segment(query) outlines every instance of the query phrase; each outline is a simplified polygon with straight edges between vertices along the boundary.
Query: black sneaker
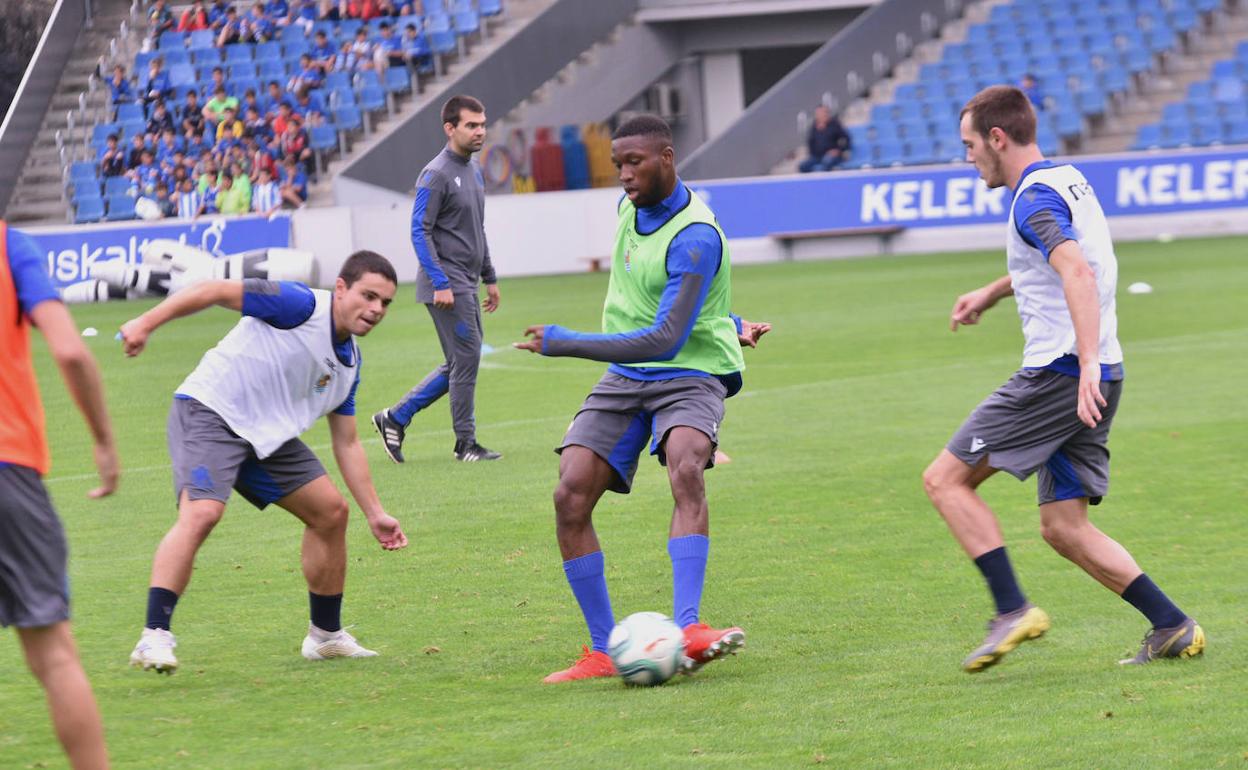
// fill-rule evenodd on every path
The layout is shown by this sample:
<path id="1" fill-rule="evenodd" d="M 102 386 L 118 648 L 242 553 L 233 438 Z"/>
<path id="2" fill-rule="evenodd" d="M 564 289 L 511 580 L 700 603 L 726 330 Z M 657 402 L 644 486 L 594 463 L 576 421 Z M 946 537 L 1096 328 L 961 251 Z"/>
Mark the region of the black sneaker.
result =
<path id="1" fill-rule="evenodd" d="M 485 460 L 496 460 L 502 458 L 501 454 L 484 447 L 475 441 L 460 439 L 455 442 L 454 455 L 457 460 L 464 462 L 473 462 Z"/>
<path id="2" fill-rule="evenodd" d="M 405 427 L 391 418 L 387 408 L 373 415 L 372 420 L 373 426 L 382 438 L 383 448 L 390 459 L 397 463 L 404 463 L 404 458 L 401 449 L 405 434 Z"/>

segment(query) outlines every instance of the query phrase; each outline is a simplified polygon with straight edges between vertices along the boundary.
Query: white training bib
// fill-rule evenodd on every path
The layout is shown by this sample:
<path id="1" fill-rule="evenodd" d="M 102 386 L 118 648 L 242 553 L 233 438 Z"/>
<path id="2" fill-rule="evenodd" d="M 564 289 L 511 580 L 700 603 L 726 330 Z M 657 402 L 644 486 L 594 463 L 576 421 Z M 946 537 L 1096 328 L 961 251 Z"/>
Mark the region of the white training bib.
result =
<path id="1" fill-rule="evenodd" d="M 209 352 L 175 392 L 196 399 L 220 415 L 234 432 L 251 444 L 259 458 L 265 458 L 290 439 L 298 437 L 318 419 L 339 407 L 350 395 L 360 360 L 358 346 L 352 341 L 352 365 L 343 365 L 334 351 L 330 291 L 312 289 L 316 308 L 306 322 L 290 329 L 279 329 L 258 318 L 246 316 Z"/>

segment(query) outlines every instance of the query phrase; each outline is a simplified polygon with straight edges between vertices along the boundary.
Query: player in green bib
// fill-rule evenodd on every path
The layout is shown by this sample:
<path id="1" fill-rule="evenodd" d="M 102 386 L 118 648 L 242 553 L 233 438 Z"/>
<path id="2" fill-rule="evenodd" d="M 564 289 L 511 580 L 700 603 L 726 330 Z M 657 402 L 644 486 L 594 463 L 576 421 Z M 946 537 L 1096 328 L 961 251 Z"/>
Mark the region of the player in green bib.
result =
<path id="1" fill-rule="evenodd" d="M 580 333 L 557 325 L 530 326 L 525 332 L 531 339 L 514 345 L 547 356 L 571 356 L 610 363 L 608 371 L 588 396 L 560 445 L 560 480 L 554 496 L 557 532 L 565 573 L 588 625 L 591 644 L 570 668 L 550 674 L 544 681 L 553 683 L 616 674 L 606 644 L 615 622 L 605 581 L 603 557 L 592 522 L 593 509 L 605 490 L 628 494 L 641 452 L 646 446 L 667 467 L 674 502 L 668 548 L 673 567 L 674 619 L 684 629 L 686 673 L 741 647 L 746 637 L 740 628 L 715 629 L 698 620 L 709 547 L 708 511 L 703 474 L 713 464 L 725 399 L 740 390 L 744 366 L 741 345 L 753 345 L 770 326 L 745 322 L 730 313 L 731 287 L 729 254 L 725 237 L 709 207 L 676 177 L 671 129 L 661 118 L 642 114 L 622 124 L 613 136 L 612 154 L 625 194 L 619 205 L 619 222 L 601 334 Z"/>

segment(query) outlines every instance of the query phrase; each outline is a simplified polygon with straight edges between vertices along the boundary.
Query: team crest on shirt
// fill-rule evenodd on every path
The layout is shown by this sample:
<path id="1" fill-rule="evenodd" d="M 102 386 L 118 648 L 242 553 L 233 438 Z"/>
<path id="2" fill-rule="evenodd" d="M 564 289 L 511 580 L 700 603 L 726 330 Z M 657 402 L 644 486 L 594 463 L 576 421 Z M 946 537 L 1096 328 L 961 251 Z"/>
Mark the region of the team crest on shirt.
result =
<path id="1" fill-rule="evenodd" d="M 628 245 L 623 259 L 626 272 L 631 272 L 631 251 L 637 247 L 637 243 L 630 237 L 628 240 Z"/>
<path id="2" fill-rule="evenodd" d="M 315 393 L 322 393 L 325 391 L 332 379 L 332 373 L 323 373 L 318 379 L 314 387 Z"/>

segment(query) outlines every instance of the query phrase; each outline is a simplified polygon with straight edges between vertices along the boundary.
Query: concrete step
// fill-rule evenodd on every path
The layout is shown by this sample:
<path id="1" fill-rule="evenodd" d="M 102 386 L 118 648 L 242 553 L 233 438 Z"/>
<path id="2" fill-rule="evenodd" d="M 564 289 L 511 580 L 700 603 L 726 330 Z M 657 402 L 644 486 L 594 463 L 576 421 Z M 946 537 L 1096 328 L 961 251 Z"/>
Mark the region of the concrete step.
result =
<path id="1" fill-rule="evenodd" d="M 59 200 L 33 203 L 15 201 L 8 206 L 5 217 L 7 221 L 14 224 L 25 223 L 36 223 L 63 224 L 68 221 L 68 205 Z"/>

